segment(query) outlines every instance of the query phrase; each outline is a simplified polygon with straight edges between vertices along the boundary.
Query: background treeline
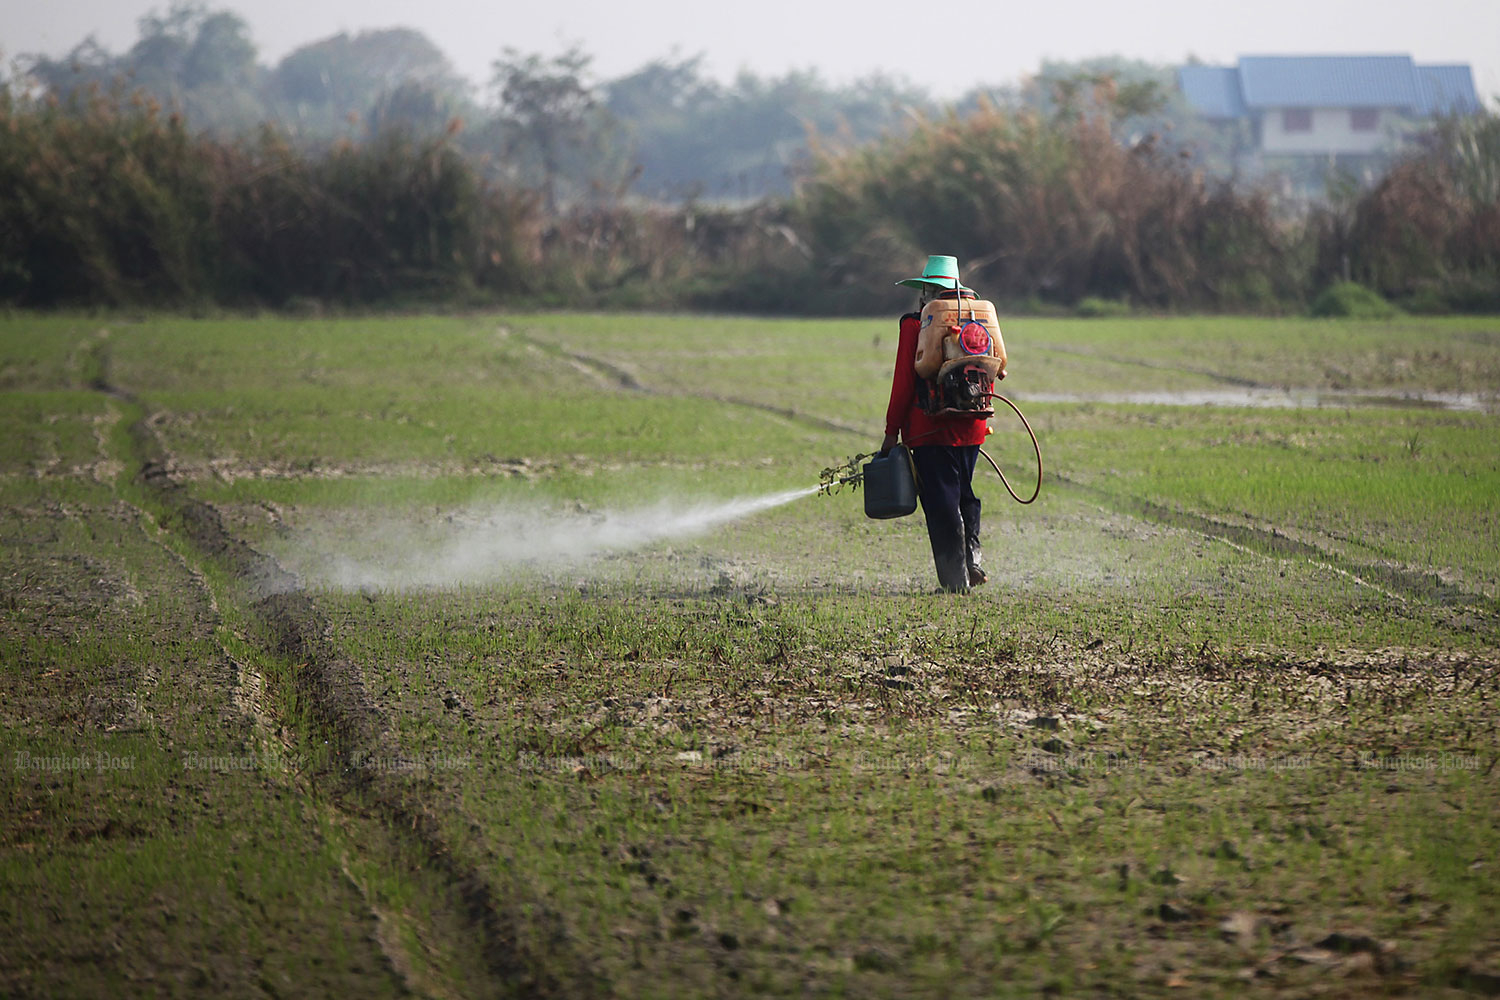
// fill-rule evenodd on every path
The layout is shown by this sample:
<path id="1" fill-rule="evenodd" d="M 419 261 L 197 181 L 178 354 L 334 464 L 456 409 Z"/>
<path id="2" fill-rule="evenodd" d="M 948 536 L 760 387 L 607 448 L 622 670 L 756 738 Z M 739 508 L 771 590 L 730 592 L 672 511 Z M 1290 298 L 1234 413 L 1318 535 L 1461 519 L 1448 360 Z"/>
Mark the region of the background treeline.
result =
<path id="1" fill-rule="evenodd" d="M 902 307 L 907 294 L 891 285 L 934 251 L 959 255 L 972 284 L 1013 309 L 1127 309 L 1304 310 L 1331 286 L 1354 281 L 1413 310 L 1500 310 L 1500 122 L 1493 115 L 1443 122 L 1374 188 L 1337 184 L 1326 203 L 1290 212 L 1265 192 L 1214 177 L 1214 148 L 1173 105 L 1168 70 L 1117 60 L 1047 67 L 1019 88 L 975 92 L 945 111 L 891 80 L 831 89 L 807 73 L 721 85 L 703 79 L 694 60 L 659 61 L 616 81 L 594 83 L 581 52 L 546 58 L 505 50 L 495 62 L 489 104 L 479 106 L 430 42 L 406 29 L 334 37 L 295 51 L 274 68 L 259 67 L 242 23 L 233 15 L 182 6 L 142 22 L 142 40 L 122 57 L 85 43 L 63 60 L 35 59 L 0 90 L 0 301 L 16 305 L 106 304 L 255 306 L 527 302 L 595 306 L 873 313 Z M 1323 296 L 1322 307 L 1360 300 Z"/>
<path id="2" fill-rule="evenodd" d="M 597 80 L 589 57 L 575 49 L 547 58 L 498 46 L 489 79 L 477 88 L 459 76 L 445 55 L 421 33 L 406 27 L 337 35 L 299 47 L 274 65 L 260 65 L 247 25 L 236 14 L 180 3 L 165 14 L 141 18 L 138 41 L 122 55 L 108 52 L 88 38 L 62 58 L 23 57 L 20 69 L 47 92 L 62 97 L 91 89 L 140 91 L 184 115 L 194 129 L 232 139 L 272 122 L 293 146 L 312 151 L 341 140 L 362 141 L 396 126 L 425 138 L 443 134 L 455 118 L 465 123 L 456 144 L 493 178 L 552 190 L 559 203 L 611 201 L 625 192 L 655 200 L 747 201 L 791 191 L 792 170 L 804 159 L 809 128 L 856 142 L 875 138 L 913 109 L 930 111 L 934 103 L 919 89 L 880 77 L 832 87 L 810 71 L 765 78 L 745 72 L 727 86 L 704 76 L 698 58 L 669 56 L 613 80 Z"/>

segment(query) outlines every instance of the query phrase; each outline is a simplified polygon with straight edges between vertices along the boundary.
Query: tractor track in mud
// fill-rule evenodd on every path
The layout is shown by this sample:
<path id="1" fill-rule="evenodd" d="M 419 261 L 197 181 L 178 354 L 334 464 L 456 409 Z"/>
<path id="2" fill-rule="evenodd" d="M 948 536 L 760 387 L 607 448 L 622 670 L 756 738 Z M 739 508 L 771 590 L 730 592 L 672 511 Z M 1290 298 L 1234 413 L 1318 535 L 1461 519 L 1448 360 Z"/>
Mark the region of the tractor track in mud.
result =
<path id="1" fill-rule="evenodd" d="M 536 900 L 505 899 L 485 877 L 457 860 L 437 818 L 410 776 L 392 776 L 358 763 L 384 753 L 382 716 L 365 687 L 358 667 L 333 648 L 329 622 L 292 573 L 227 530 L 217 509 L 192 495 L 173 475 L 168 454 L 155 429 L 151 409 L 131 392 L 108 381 L 108 356 L 101 343 L 98 347 L 96 375 L 87 382 L 91 389 L 135 408 L 142 415 L 128 427 L 138 478 L 166 512 L 162 528 L 180 531 L 201 558 L 216 562 L 249 587 L 252 596 L 247 609 L 268 631 L 268 652 L 299 665 L 293 672 L 298 700 L 309 707 L 315 733 L 307 734 L 328 741 L 330 764 L 303 773 L 314 792 L 345 815 L 376 819 L 386 838 L 419 852 L 423 869 L 436 875 L 465 934 L 480 939 L 487 984 L 463 983 L 467 995 L 586 996 L 608 992 L 578 954 L 554 955 L 545 963 L 523 951 L 516 928 L 522 925 L 523 903 L 530 903 L 527 922 L 542 925 L 550 949 L 562 949 L 566 937 L 559 919 Z M 576 971 L 564 982 L 552 970 L 559 967 Z"/>
<path id="2" fill-rule="evenodd" d="M 1357 583 L 1402 599 L 1411 598 L 1447 607 L 1470 607 L 1489 615 L 1495 603 L 1494 599 L 1445 582 L 1438 576 L 1401 567 L 1357 562 L 1274 529 L 1232 524 L 1202 515 L 1180 510 L 1137 497 L 1119 494 L 1053 473 L 1049 478 L 1118 512 L 1154 523 L 1195 532 L 1220 541 L 1269 556 L 1299 558 L 1348 577 Z"/>
<path id="3" fill-rule="evenodd" d="M 512 334 L 516 339 L 542 354 L 590 371 L 606 387 L 653 396 L 668 398 L 698 399 L 761 411 L 792 421 L 810 425 L 829 431 L 868 435 L 868 429 L 829 419 L 807 412 L 748 399 L 708 392 L 695 392 L 661 389 L 645 384 L 634 374 L 621 366 L 602 358 L 573 350 L 563 350 L 520 334 Z"/>
<path id="4" fill-rule="evenodd" d="M 1151 370 L 1191 374 L 1201 376 L 1223 384 L 1248 389 L 1271 389 L 1277 387 L 1259 381 L 1225 374 L 1208 369 L 1191 366 L 1167 364 L 1140 359 L 1103 354 L 1078 348 L 1033 344 L 1030 349 L 1062 354 L 1115 364 L 1146 368 Z"/>

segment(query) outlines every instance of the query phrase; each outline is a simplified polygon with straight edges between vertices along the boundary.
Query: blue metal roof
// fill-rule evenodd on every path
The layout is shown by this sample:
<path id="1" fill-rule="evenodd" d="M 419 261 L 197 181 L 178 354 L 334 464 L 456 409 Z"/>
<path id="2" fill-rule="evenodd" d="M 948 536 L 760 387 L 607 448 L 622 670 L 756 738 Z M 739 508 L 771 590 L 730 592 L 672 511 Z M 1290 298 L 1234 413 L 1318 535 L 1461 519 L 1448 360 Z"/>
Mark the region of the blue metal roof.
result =
<path id="1" fill-rule="evenodd" d="M 1275 108 L 1351 107 L 1420 109 L 1424 103 L 1411 58 L 1403 55 L 1377 56 L 1256 56 L 1239 58 L 1239 72 L 1246 106 L 1254 109 Z"/>
<path id="2" fill-rule="evenodd" d="M 1416 70 L 1423 98 L 1422 112 L 1427 115 L 1456 114 L 1475 114 L 1483 111 L 1483 105 L 1479 98 L 1474 84 L 1471 69 L 1467 64 L 1452 65 L 1431 65 L 1417 66 Z"/>
<path id="3" fill-rule="evenodd" d="M 1203 66 L 1185 66 L 1178 70 L 1179 86 L 1190 105 L 1206 117 L 1220 119 L 1234 119 L 1244 117 L 1247 111 L 1241 95 L 1239 73 L 1235 68 Z"/>
<path id="4" fill-rule="evenodd" d="M 1418 66 L 1406 55 L 1242 56 L 1234 68 L 1189 66 L 1179 69 L 1178 82 L 1189 104 L 1208 118 L 1238 118 L 1273 108 L 1391 108 L 1422 116 L 1450 113 L 1476 113 L 1483 110 L 1468 65 Z"/>

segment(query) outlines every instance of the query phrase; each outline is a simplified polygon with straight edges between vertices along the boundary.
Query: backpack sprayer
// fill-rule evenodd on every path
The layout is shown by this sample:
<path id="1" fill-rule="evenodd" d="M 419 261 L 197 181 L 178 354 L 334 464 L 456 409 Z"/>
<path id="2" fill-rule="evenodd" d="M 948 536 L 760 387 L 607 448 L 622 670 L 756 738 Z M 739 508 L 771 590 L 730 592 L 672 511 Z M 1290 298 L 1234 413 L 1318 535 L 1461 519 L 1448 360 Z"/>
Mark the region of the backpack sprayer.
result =
<path id="1" fill-rule="evenodd" d="M 1008 398 L 993 391 L 995 380 L 1005 377 L 1006 353 L 993 303 L 975 298 L 964 299 L 961 292 L 956 299 L 934 299 L 922 309 L 915 360 L 918 406 L 935 418 L 991 418 L 994 414 L 993 399 L 1002 401 L 1017 415 L 1032 441 L 1037 461 L 1037 480 L 1032 495 L 1022 500 L 996 462 L 982 447 L 979 452 L 996 472 L 1010 496 L 1020 504 L 1031 504 L 1039 496 L 1042 479 L 1042 460 L 1038 440 L 1023 412 Z M 865 508 L 868 517 L 880 519 L 904 516 L 915 511 L 917 505 L 916 472 L 906 445 L 897 445 L 885 454 L 856 455 L 843 465 L 822 470 L 819 492 L 828 494 L 845 485 L 866 487 Z M 861 460 L 872 460 L 859 468 Z"/>
<path id="2" fill-rule="evenodd" d="M 1004 377 L 1007 358 L 995 309 L 991 302 L 974 298 L 965 299 L 961 290 L 955 299 L 935 298 L 922 308 L 914 365 L 918 380 L 917 403 L 931 417 L 993 417 L 992 399 L 994 382 Z"/>

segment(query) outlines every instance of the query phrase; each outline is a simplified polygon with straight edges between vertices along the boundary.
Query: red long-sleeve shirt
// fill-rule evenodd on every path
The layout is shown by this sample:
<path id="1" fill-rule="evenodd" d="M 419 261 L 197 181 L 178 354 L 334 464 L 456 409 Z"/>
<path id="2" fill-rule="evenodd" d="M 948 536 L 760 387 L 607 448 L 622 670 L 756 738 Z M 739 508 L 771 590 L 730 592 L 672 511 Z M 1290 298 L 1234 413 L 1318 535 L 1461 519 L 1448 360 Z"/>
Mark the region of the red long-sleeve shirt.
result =
<path id="1" fill-rule="evenodd" d="M 915 357 L 920 329 L 920 314 L 909 313 L 901 317 L 899 341 L 885 428 L 885 434 L 900 434 L 901 440 L 909 447 L 932 445 L 962 446 L 983 444 L 987 433 L 986 418 L 948 417 L 932 417 L 923 412 L 917 403 L 916 392 L 918 377 L 915 371 Z"/>

